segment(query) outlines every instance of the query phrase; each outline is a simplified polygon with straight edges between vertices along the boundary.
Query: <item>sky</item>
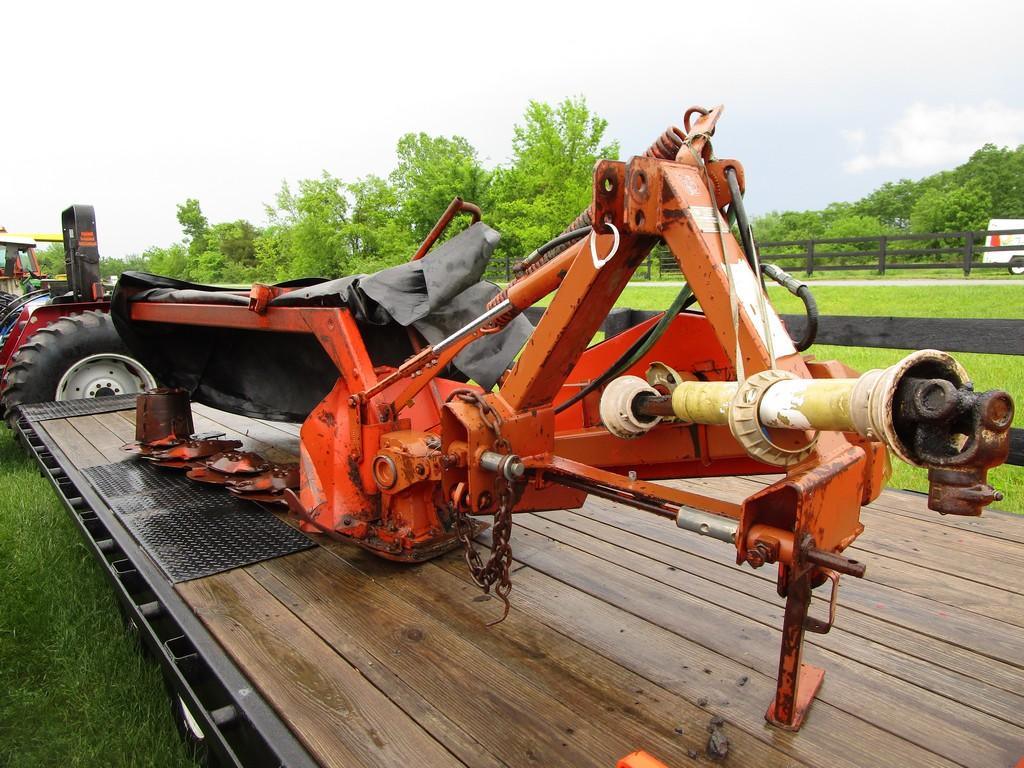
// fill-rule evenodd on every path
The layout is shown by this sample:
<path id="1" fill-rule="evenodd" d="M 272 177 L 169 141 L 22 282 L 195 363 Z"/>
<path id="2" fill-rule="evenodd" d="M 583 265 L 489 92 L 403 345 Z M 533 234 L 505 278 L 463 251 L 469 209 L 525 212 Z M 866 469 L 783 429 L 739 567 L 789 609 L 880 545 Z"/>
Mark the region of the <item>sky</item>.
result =
<path id="1" fill-rule="evenodd" d="M 1024 62 L 1020 55 L 1024 6 L 1017 2 L 842 2 L 566 3 L 290 2 L 61 3 L 38 1 L 4 3 L 7 60 L 0 70 L 0 97 L 7 108 L 0 126 L 0 223 L 10 231 L 59 231 L 60 211 L 73 202 L 95 205 L 101 254 L 116 258 L 181 239 L 175 205 L 194 196 L 212 222 L 245 218 L 261 224 L 282 182 L 317 176 L 323 169 L 346 180 L 391 171 L 397 139 L 408 131 L 465 136 L 489 167 L 507 161 L 513 127 L 531 99 L 554 103 L 579 94 L 608 122 L 608 137 L 620 141 L 622 158 L 641 151 L 692 104 L 726 105 L 714 141 L 717 156 L 739 158 L 746 170 L 748 207 L 754 212 L 814 208 L 862 196 L 889 179 L 916 178 L 959 164 L 985 142 L 1015 146 L 1024 142 Z"/>

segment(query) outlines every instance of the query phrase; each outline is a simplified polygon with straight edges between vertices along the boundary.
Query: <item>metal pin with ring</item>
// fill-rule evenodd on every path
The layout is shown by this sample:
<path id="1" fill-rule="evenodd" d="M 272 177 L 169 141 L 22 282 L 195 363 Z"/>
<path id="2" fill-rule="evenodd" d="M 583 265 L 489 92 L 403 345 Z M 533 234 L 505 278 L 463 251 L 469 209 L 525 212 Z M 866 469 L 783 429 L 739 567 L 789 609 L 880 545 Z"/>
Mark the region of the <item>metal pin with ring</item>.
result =
<path id="1" fill-rule="evenodd" d="M 596 229 L 591 232 L 590 241 L 590 250 L 594 267 L 598 270 L 614 257 L 619 247 L 620 241 L 620 235 L 618 230 L 611 222 L 606 222 L 605 225 L 612 230 L 614 237 L 612 247 L 607 255 L 603 258 L 599 258 L 597 254 L 596 243 L 597 234 Z"/>

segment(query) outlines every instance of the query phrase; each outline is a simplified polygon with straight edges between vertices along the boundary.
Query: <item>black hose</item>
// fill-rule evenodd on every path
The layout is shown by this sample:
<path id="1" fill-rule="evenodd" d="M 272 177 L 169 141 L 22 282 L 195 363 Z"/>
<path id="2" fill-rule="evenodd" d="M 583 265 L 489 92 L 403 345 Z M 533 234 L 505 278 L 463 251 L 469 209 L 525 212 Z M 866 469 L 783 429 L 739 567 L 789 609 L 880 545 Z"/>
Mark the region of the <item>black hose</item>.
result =
<path id="1" fill-rule="evenodd" d="M 514 266 L 513 270 L 518 274 L 528 271 L 541 256 L 561 245 L 569 243 L 576 240 L 592 231 L 592 226 L 587 225 L 579 228 L 564 232 L 546 243 L 539 247 L 522 261 Z"/>
<path id="2" fill-rule="evenodd" d="M 27 303 L 34 299 L 49 293 L 49 289 L 37 289 L 39 290 L 29 292 L 23 295 L 3 308 L 3 313 L 0 317 L 0 328 L 3 328 L 15 313 L 20 311 Z"/>
<path id="3" fill-rule="evenodd" d="M 592 381 L 570 398 L 554 408 L 556 415 L 575 404 L 632 365 L 646 354 L 663 334 L 677 315 L 696 301 L 691 289 L 686 284 L 659 321 L 634 341 L 612 365 L 608 370 Z"/>
<path id="4" fill-rule="evenodd" d="M 814 343 L 818 329 L 819 313 L 817 304 L 808 286 L 794 278 L 779 267 L 772 264 L 761 264 L 761 272 L 802 300 L 807 320 L 804 331 L 799 340 L 793 339 L 797 351 L 805 351 Z"/>
<path id="5" fill-rule="evenodd" d="M 796 294 L 804 303 L 807 322 L 803 334 L 799 340 L 794 340 L 795 347 L 799 351 L 804 351 L 814 344 L 818 330 L 819 313 L 816 301 L 806 285 L 802 285 L 798 290 Z"/>
<path id="6" fill-rule="evenodd" d="M 732 198 L 732 203 L 729 211 L 735 213 L 736 223 L 740 232 L 740 236 L 746 258 L 752 270 L 757 273 L 758 269 L 752 236 L 752 232 L 743 201 L 743 197 L 738 182 L 735 169 L 727 166 L 724 173 Z"/>

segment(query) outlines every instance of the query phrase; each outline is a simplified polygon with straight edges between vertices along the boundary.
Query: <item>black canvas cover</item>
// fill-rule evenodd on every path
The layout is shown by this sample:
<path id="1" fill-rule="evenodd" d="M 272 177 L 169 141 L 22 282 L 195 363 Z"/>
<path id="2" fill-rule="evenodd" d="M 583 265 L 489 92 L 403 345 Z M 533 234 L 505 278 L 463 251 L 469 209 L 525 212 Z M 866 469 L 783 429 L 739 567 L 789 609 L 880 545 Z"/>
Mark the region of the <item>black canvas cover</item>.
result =
<path id="1" fill-rule="evenodd" d="M 340 374 L 313 335 L 132 321 L 129 306 L 135 302 L 226 304 L 248 305 L 248 297 L 219 288 L 138 272 L 124 272 L 113 294 L 111 312 L 116 328 L 131 351 L 164 385 L 187 388 L 195 401 L 251 417 L 300 422 L 331 389 Z M 481 315 L 499 288 L 481 278 L 500 235 L 484 223 L 476 223 L 420 259 L 369 275 L 355 275 L 332 280 L 315 278 L 278 284 L 295 289 L 271 301 L 271 307 L 348 307 L 358 325 L 371 358 L 376 365 L 396 366 L 413 353 L 406 328 L 413 327 L 434 344 Z M 520 315 L 501 332 L 483 337 L 459 353 L 445 376 L 472 380 L 489 390 L 528 338 L 533 326 Z"/>

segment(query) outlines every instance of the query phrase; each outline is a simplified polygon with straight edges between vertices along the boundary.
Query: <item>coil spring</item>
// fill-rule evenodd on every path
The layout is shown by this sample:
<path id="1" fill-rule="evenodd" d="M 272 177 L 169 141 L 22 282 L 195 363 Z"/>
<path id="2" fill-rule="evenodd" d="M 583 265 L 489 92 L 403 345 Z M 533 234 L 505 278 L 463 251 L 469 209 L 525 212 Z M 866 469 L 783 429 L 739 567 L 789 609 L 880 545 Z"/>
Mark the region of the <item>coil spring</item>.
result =
<path id="1" fill-rule="evenodd" d="M 674 161 L 678 153 L 685 141 L 685 132 L 677 126 L 671 126 L 661 135 L 660 135 L 644 154 L 645 156 L 663 160 Z"/>

